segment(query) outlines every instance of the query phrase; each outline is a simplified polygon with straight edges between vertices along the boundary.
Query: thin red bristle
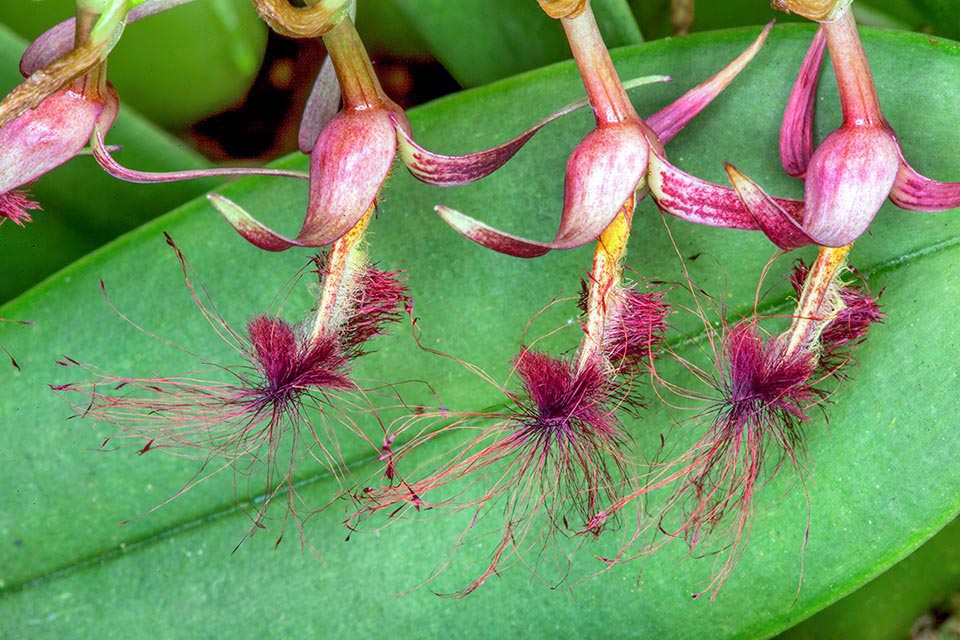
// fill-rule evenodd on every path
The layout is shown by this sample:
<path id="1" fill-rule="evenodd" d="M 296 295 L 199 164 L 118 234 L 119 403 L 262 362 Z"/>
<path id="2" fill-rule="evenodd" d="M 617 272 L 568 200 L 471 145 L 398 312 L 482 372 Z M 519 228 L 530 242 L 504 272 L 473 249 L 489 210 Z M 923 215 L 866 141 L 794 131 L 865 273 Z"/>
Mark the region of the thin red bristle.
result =
<path id="1" fill-rule="evenodd" d="M 24 189 L 16 189 L 0 195 L 0 225 L 4 220 L 9 220 L 21 227 L 32 221 L 32 217 L 29 212 L 43 209 L 37 202 L 33 200 L 28 190 Z"/>
<path id="2" fill-rule="evenodd" d="M 591 517 L 600 504 L 619 496 L 625 477 L 630 445 L 616 417 L 617 387 L 610 382 L 606 365 L 595 360 L 579 370 L 572 362 L 527 349 L 513 361 L 523 392 L 510 396 L 516 401 L 516 412 L 501 414 L 496 422 L 419 479 L 387 487 L 367 488 L 357 496 L 362 508 L 351 521 L 355 524 L 380 512 L 395 516 L 407 509 L 441 507 L 473 513 L 463 536 L 477 529 L 481 520 L 502 504 L 504 518 L 499 528 L 500 541 L 480 577 L 464 590 L 451 594 L 461 598 L 476 589 L 484 580 L 512 562 L 525 561 L 535 567 L 535 561 L 556 534 Z M 438 435 L 432 431 L 415 438 L 398 451 L 391 446 L 390 455 L 394 463 Z M 471 429 L 476 418 L 464 417 L 439 431 Z M 480 488 L 479 495 L 469 492 L 471 487 Z"/>
<path id="3" fill-rule="evenodd" d="M 340 337 L 344 351 L 354 357 L 362 355 L 364 346 L 370 339 L 387 333 L 386 326 L 402 319 L 409 301 L 409 291 L 400 277 L 401 271 L 383 271 L 368 265 L 360 279 L 350 318 L 345 324 Z"/>

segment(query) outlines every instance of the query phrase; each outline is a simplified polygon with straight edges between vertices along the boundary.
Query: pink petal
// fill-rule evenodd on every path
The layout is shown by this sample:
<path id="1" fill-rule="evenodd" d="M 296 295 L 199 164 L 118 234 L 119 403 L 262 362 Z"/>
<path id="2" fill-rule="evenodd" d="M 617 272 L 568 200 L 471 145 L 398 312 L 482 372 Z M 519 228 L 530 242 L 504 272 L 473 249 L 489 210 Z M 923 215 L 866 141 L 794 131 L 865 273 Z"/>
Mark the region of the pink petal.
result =
<path id="1" fill-rule="evenodd" d="M 310 174 L 301 171 L 255 167 L 231 168 L 217 168 L 164 172 L 145 172 L 128 169 L 117 162 L 110 152 L 110 147 L 106 145 L 104 139 L 116 116 L 119 104 L 116 94 L 111 87 L 112 100 L 110 109 L 104 113 L 95 126 L 91 142 L 91 150 L 97 162 L 106 173 L 116 178 L 133 183 L 162 183 L 209 177 L 220 177 L 250 176 L 254 175 L 308 179 Z"/>
<path id="2" fill-rule="evenodd" d="M 655 152 L 651 155 L 648 185 L 659 208 L 666 213 L 690 222 L 711 226 L 744 230 L 756 230 L 761 227 L 736 190 L 699 179 L 670 164 L 662 154 Z M 787 199 L 776 199 L 777 206 L 789 211 L 803 211 L 803 202 Z"/>
<path id="3" fill-rule="evenodd" d="M 218 194 L 209 194 L 207 197 L 210 202 L 233 227 L 239 233 L 251 243 L 261 249 L 269 251 L 282 251 L 294 246 L 300 246 L 299 242 L 276 233 L 252 217 L 248 212 L 232 201 Z"/>
<path id="4" fill-rule="evenodd" d="M 890 194 L 891 201 L 897 206 L 908 210 L 925 212 L 940 211 L 960 207 L 960 182 L 942 182 L 930 179 L 916 172 L 903 157 L 901 151 L 898 173 Z"/>
<path id="5" fill-rule="evenodd" d="M 97 121 L 104 109 L 105 105 L 69 88 L 54 93 L 41 102 L 37 108 L 26 112 L 0 128 L 0 148 L 3 152 L 0 168 L 0 193 L 4 193 L 34 180 L 78 154 L 88 142 Z"/>
<path id="6" fill-rule="evenodd" d="M 628 121 L 600 127 L 590 132 L 571 154 L 567 164 L 564 191 L 564 205 L 560 226 L 553 244 L 558 248 L 570 248 L 584 244 L 598 237 L 614 219 L 625 201 L 635 193 L 642 178 L 647 172 L 650 150 L 645 129 L 641 124 Z"/>
<path id="7" fill-rule="evenodd" d="M 322 131 L 311 156 L 310 175 L 310 196 L 307 215 L 297 239 L 303 246 L 324 246 L 336 240 L 349 231 L 372 206 L 388 174 L 397 150 L 397 137 L 393 115 L 384 109 L 341 112 Z"/>
<path id="8" fill-rule="evenodd" d="M 816 92 L 826 44 L 826 39 L 821 26 L 817 31 L 803 62 L 797 79 L 788 100 L 780 135 L 780 153 L 782 165 L 787 173 L 793 177 L 802 178 L 806 172 L 808 163 L 813 152 L 813 136 L 812 129 Z"/>
<path id="9" fill-rule="evenodd" d="M 724 164 L 728 176 L 736 191 L 754 217 L 757 225 L 775 245 L 786 251 L 815 243 L 803 230 L 799 224 L 803 203 L 797 203 L 801 209 L 789 211 L 781 206 L 755 183 L 730 164 Z"/>
<path id="10" fill-rule="evenodd" d="M 301 151 L 307 155 L 311 152 L 322 130 L 335 116 L 339 108 L 341 94 L 331 57 L 327 56 L 318 74 L 306 104 L 301 121 L 298 137 L 298 144 Z"/>
<path id="11" fill-rule="evenodd" d="M 20 70 L 23 77 L 28 77 L 38 70 L 46 66 L 55 59 L 63 56 L 74 48 L 75 28 L 75 18 L 71 18 L 62 22 L 43 33 L 27 48 L 20 61 Z M 129 11 L 127 18 L 127 25 L 140 19 L 192 1 L 193 0 L 147 0 Z"/>
<path id="12" fill-rule="evenodd" d="M 671 104 L 646 119 L 647 124 L 655 131 L 663 143 L 668 142 L 694 117 L 730 84 L 760 50 L 775 23 L 771 20 L 748 48 L 719 72 L 704 82 L 690 90 Z"/>
<path id="13" fill-rule="evenodd" d="M 588 100 L 580 100 L 564 107 L 534 125 L 514 138 L 492 148 L 460 156 L 450 156 L 432 152 L 418 145 L 409 133 L 398 128 L 399 146 L 399 156 L 413 176 L 423 182 L 437 186 L 458 186 L 472 183 L 489 175 L 509 161 L 541 128 L 554 121 L 589 105 Z M 645 76 L 624 83 L 624 89 L 629 90 L 649 83 L 670 81 L 668 76 Z"/>

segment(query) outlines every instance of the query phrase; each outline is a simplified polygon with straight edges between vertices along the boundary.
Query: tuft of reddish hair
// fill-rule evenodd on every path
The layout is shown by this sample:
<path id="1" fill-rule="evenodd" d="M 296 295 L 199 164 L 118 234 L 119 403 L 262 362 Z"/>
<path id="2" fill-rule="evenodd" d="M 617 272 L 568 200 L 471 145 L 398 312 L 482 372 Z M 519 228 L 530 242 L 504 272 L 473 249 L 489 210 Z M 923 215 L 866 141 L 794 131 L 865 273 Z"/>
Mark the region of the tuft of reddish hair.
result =
<path id="1" fill-rule="evenodd" d="M 29 212 L 43 209 L 31 196 L 28 190 L 24 189 L 16 189 L 0 195 L 0 224 L 8 220 L 22 227 L 33 220 Z"/>
<path id="2" fill-rule="evenodd" d="M 670 308 L 663 300 L 664 296 L 663 292 L 642 292 L 632 288 L 621 291 L 613 311 L 609 316 L 603 348 L 606 355 L 618 373 L 635 372 L 646 362 L 653 358 L 661 347 L 667 327 L 666 319 L 670 312 Z"/>
<path id="3" fill-rule="evenodd" d="M 849 361 L 852 349 L 866 338 L 869 328 L 885 318 L 879 303 L 879 298 L 882 292 L 876 296 L 871 295 L 864 278 L 852 268 L 848 270 L 857 277 L 858 283 L 838 283 L 836 292 L 842 304 L 835 318 L 826 324 L 820 335 L 820 370 L 825 376 L 834 374 Z M 791 283 L 798 296 L 802 294 L 809 268 L 802 260 L 796 260 L 791 277 Z"/>
<path id="4" fill-rule="evenodd" d="M 387 333 L 386 327 L 402 319 L 405 309 L 410 303 L 409 290 L 402 280 L 400 271 L 382 271 L 369 264 L 361 276 L 350 320 L 343 329 L 340 338 L 344 351 L 352 357 L 357 357 L 365 353 L 364 346 L 373 338 Z"/>
<path id="5" fill-rule="evenodd" d="M 642 291 L 635 286 L 625 288 L 617 286 L 607 293 L 607 316 L 601 348 L 617 375 L 638 373 L 641 367 L 655 357 L 662 346 L 668 325 L 667 318 L 671 310 L 664 300 L 664 293 L 659 291 Z M 587 311 L 588 285 L 586 281 L 581 281 L 581 292 L 578 305 L 583 313 Z"/>
<path id="6" fill-rule="evenodd" d="M 59 393 L 78 394 L 85 399 L 73 404 L 78 415 L 116 426 L 120 433 L 105 440 L 103 445 L 118 439 L 131 439 L 140 443 L 139 454 L 161 449 L 176 455 L 203 460 L 202 468 L 168 502 L 214 474 L 227 469 L 251 478 L 263 478 L 262 489 L 250 488 L 263 496 L 252 518 L 253 528 L 263 528 L 271 500 L 280 495 L 302 536 L 302 524 L 315 510 L 304 504 L 294 485 L 296 466 L 309 457 L 318 461 L 343 482 L 346 471 L 331 420 L 346 427 L 369 444 L 374 452 L 378 448 L 349 416 L 348 410 L 362 410 L 361 392 L 350 376 L 351 362 L 361 347 L 358 336 L 330 335 L 308 343 L 304 333 L 277 316 L 257 315 L 247 323 L 245 335 L 232 329 L 219 314 L 203 288 L 194 286 L 191 267 L 178 247 L 167 237 L 168 242 L 175 250 L 193 300 L 216 333 L 240 355 L 243 364 L 220 366 L 187 351 L 208 367 L 204 370 L 171 377 L 140 378 L 115 376 L 67 357 L 58 362 L 62 366 L 83 368 L 93 379 L 51 387 Z M 374 334 L 365 328 L 359 335 L 370 337 L 384 332 L 385 318 Z M 141 330 L 109 303 L 119 315 Z"/>
<path id="7" fill-rule="evenodd" d="M 460 598 L 471 593 L 487 579 L 511 563 L 523 562 L 535 569 L 556 534 L 566 535 L 570 527 L 592 517 L 599 506 L 619 496 L 627 474 L 626 460 L 631 446 L 616 416 L 618 392 L 602 359 L 595 359 L 578 368 L 573 362 L 528 349 L 514 360 L 514 369 L 522 388 L 520 394 L 506 393 L 515 407 L 509 413 L 464 415 L 438 431 L 419 434 L 395 454 L 399 460 L 443 432 L 477 429 L 481 431 L 436 468 L 422 473 L 418 479 L 384 487 L 367 487 L 358 497 L 361 507 L 351 520 L 351 527 L 381 511 L 395 518 L 410 509 L 445 508 L 475 512 L 457 546 L 500 504 L 504 513 L 499 542 L 480 576 L 467 587 L 450 595 Z M 554 554 L 563 580 L 569 567 L 563 554 Z M 486 417 L 497 420 L 487 428 L 473 424 Z"/>
<path id="8" fill-rule="evenodd" d="M 823 401 L 823 393 L 816 389 L 817 360 L 813 353 L 803 351 L 787 356 L 779 339 L 764 337 L 754 321 L 739 323 L 725 333 L 715 374 L 693 371 L 716 391 L 711 404 L 700 410 L 693 424 L 705 426 L 705 430 L 692 447 L 676 459 L 660 465 L 646 485 L 615 502 L 588 521 L 580 533 L 593 532 L 629 503 L 657 490 L 675 487 L 659 509 L 659 515 L 639 525 L 628 545 L 611 558 L 602 558 L 609 567 L 622 559 L 636 540 L 656 526 L 667 538 L 642 546 L 640 556 L 657 550 L 671 538 L 684 537 L 692 553 L 702 550 L 706 539 L 722 539 L 719 564 L 708 586 L 693 597 L 712 591 L 715 596 L 736 565 L 748 541 L 755 493 L 786 463 L 799 468 L 802 458 L 802 428 L 809 419 L 809 410 Z M 681 513 L 679 524 L 675 520 L 677 510 Z"/>

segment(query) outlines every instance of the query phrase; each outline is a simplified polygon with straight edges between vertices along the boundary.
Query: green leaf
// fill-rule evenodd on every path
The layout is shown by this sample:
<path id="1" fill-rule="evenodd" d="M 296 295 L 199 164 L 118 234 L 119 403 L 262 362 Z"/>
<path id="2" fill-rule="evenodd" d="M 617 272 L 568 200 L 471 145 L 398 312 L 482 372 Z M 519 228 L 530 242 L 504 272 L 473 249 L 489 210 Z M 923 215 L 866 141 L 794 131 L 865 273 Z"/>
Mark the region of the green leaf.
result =
<path id="1" fill-rule="evenodd" d="M 0 509 L 0 565 L 5 588 L 0 603 L 0 636 L 129 638 L 148 630 L 154 637 L 363 637 L 390 634 L 397 637 L 763 637 L 785 629 L 857 588 L 915 549 L 960 512 L 956 383 L 960 344 L 953 307 L 960 290 L 960 222 L 953 213 L 911 214 L 886 206 L 851 258 L 882 296 L 888 319 L 857 352 L 859 362 L 826 411 L 806 428 L 810 534 L 803 552 L 808 503 L 788 469 L 759 494 L 750 542 L 738 567 L 713 603 L 689 598 L 712 575 L 713 558 L 687 558 L 682 542 L 578 584 L 572 596 L 549 590 L 516 565 L 462 602 L 436 598 L 428 590 L 454 591 L 476 577 L 496 540 L 472 537 L 434 583 L 398 599 L 392 595 L 415 587 L 446 559 L 472 514 L 444 518 L 435 513 L 344 541 L 346 506 L 337 503 L 309 521 L 308 536 L 325 562 L 301 551 L 293 531 L 276 550 L 277 522 L 232 552 L 251 524 L 234 503 L 234 480 L 223 473 L 149 515 L 117 527 L 172 496 L 196 471 L 196 463 L 163 455 L 92 451 L 112 430 L 68 418 L 70 410 L 44 386 L 72 375 L 52 363 L 61 353 L 121 375 L 174 375 L 198 366 L 188 355 L 131 327 L 104 303 L 97 280 L 103 278 L 114 305 L 144 328 L 216 362 L 231 364 L 231 353 L 194 308 L 161 230 L 169 232 L 188 255 L 227 321 L 236 327 L 265 308 L 306 257 L 305 253 L 264 254 L 240 241 L 205 201 L 197 201 L 119 240 L 1 309 L 0 316 L 35 321 L 35 326 L 0 324 L 0 339 L 23 369 L 0 368 L 5 445 L 0 451 L 0 485 L 9 488 Z M 593 124 L 583 111 L 550 126 L 496 176 L 469 187 L 440 191 L 415 182 L 399 169 L 388 185 L 370 243 L 370 256 L 386 268 L 406 268 L 424 344 L 476 364 L 503 381 L 529 319 L 556 297 L 576 296 L 590 247 L 525 262 L 484 251 L 453 234 L 430 210 L 440 202 L 533 237 L 550 238 L 558 224 L 565 158 Z M 768 44 L 736 82 L 667 147 L 672 161 L 704 178 L 721 181 L 723 160 L 731 161 L 773 193 L 796 196 L 802 188 L 779 167 L 777 140 L 782 107 L 813 31 L 810 27 L 775 29 Z M 917 35 L 866 31 L 864 39 L 886 113 L 916 168 L 938 179 L 960 179 L 960 128 L 949 105 L 960 102 L 960 45 Z M 638 209 L 629 263 L 640 275 L 682 282 L 678 254 L 685 257 L 693 281 L 734 309 L 749 311 L 757 290 L 781 281 L 764 302 L 769 310 L 791 312 L 782 281 L 790 260 L 776 262 L 764 286 L 757 281 L 774 250 L 761 236 L 667 221 L 673 243 L 649 200 Z M 409 114 L 420 143 L 453 154 L 495 143 L 581 95 L 580 79 L 570 62 L 441 100 Z M 634 98 L 641 115 L 655 111 L 744 49 L 757 29 L 656 42 L 614 53 L 623 77 L 669 73 L 675 83 L 643 88 Z M 454 362 L 419 350 L 402 327 L 360 362 L 358 376 L 382 380 L 428 380 L 450 410 L 475 410 L 502 401 L 502 393 Z M 297 228 L 306 198 L 303 184 L 255 178 L 225 187 L 223 193 L 282 231 Z M 693 436 L 648 393 L 650 408 L 629 426 L 643 454 L 653 456 L 667 431 L 680 447 Z M 528 341 L 551 327 L 571 325 L 551 338 L 558 351 L 579 341 L 575 303 L 556 304 L 528 332 Z M 608 554 L 618 541 L 615 533 L 576 551 L 573 578 L 602 570 L 593 554 Z M 825 76 L 817 120 L 820 137 L 840 123 L 835 85 Z M 301 491 L 316 504 L 328 501 L 337 483 L 306 464 Z M 343 435 L 344 454 L 362 481 L 374 452 Z M 678 312 L 676 338 L 702 331 L 700 320 Z M 310 304 L 300 288 L 283 306 L 291 321 Z M 434 455 L 453 445 L 454 435 L 434 439 Z M 677 342 L 683 356 L 696 357 L 699 346 Z M 689 303 L 676 285 L 673 300 Z M 677 384 L 695 386 L 681 371 Z"/>
<path id="2" fill-rule="evenodd" d="M 105 174 L 91 156 L 75 158 L 44 176 L 30 186 L 31 192 L 44 209 L 34 215 L 34 221 L 22 229 L 6 224 L 0 231 L 0 271 L 5 275 L 0 282 L 0 301 L 7 301 L 57 270 L 121 234 L 220 184 L 219 180 L 208 179 L 157 185 L 139 185 L 122 182 Z M 116 157 L 131 168 L 160 171 L 200 168 L 209 165 L 204 159 L 181 142 L 147 122 L 123 104 L 118 118 L 107 137 L 108 143 L 124 146 Z M 0 92 L 6 93 L 23 79 L 17 71 L 19 58 L 28 44 L 0 25 Z"/>
<path id="3" fill-rule="evenodd" d="M 392 0 L 452 76 L 464 87 L 476 86 L 569 58 L 570 52 L 560 23 L 547 17 L 534 1 L 486 0 L 481 3 L 470 0 Z M 611 48 L 638 43 L 643 40 L 626 0 L 596 0 L 591 3 L 606 44 Z"/>
<path id="4" fill-rule="evenodd" d="M 960 17 L 955 0 L 913 0 L 913 4 L 928 18 L 935 33 L 953 38 L 960 38 Z"/>
<path id="5" fill-rule="evenodd" d="M 779 636 L 777 640 L 841 640 L 851 638 L 870 638 L 874 640 L 898 640 L 910 637 L 911 629 L 917 619 L 935 607 L 943 605 L 957 589 L 960 582 L 960 518 L 952 522 L 911 555 L 857 591 Z"/>
<path id="6" fill-rule="evenodd" d="M 248 0 L 204 0 L 175 8 L 129 25 L 110 57 L 109 76 L 118 89 L 121 98 L 154 122 L 168 129 L 179 129 L 232 106 L 244 96 L 258 72 L 266 45 L 267 31 Z M 0 22 L 25 38 L 32 39 L 47 29 L 74 14 L 74 0 L 45 0 L 41 2 L 0 2 Z"/>

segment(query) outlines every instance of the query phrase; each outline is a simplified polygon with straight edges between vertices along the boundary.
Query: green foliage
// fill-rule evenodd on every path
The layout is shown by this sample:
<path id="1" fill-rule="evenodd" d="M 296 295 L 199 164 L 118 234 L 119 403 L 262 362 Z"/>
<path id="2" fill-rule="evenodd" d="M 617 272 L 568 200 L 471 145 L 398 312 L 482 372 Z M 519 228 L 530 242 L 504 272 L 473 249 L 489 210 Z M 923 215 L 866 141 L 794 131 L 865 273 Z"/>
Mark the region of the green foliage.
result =
<path id="1" fill-rule="evenodd" d="M 347 504 L 338 502 L 310 521 L 307 534 L 325 562 L 302 552 L 293 531 L 275 551 L 278 522 L 232 551 L 251 524 L 235 505 L 234 479 L 223 473 L 159 510 L 118 528 L 173 495 L 197 471 L 197 463 L 154 454 L 92 451 L 112 430 L 69 417 L 68 406 L 46 387 L 72 374 L 53 363 L 61 353 L 123 375 L 174 375 L 199 366 L 190 356 L 133 328 L 106 305 L 96 283 L 102 277 L 115 305 L 144 328 L 222 365 L 234 357 L 194 308 L 161 230 L 170 232 L 190 258 L 227 320 L 236 327 L 266 307 L 306 254 L 264 254 L 239 240 L 202 198 L 122 238 L 2 308 L 0 316 L 35 321 L 34 326 L 0 324 L 0 339 L 23 368 L 0 367 L 0 418 L 6 442 L 0 451 L 0 485 L 9 488 L 0 509 L 0 635 L 14 637 L 153 637 L 370 637 L 388 633 L 397 637 L 761 637 L 783 630 L 862 585 L 920 545 L 960 512 L 955 364 L 960 350 L 952 309 L 960 284 L 960 223 L 954 213 L 912 214 L 885 207 L 850 259 L 883 295 L 887 320 L 857 353 L 861 365 L 839 389 L 825 417 L 816 418 L 806 431 L 810 535 L 804 551 L 807 505 L 802 488 L 788 470 L 765 488 L 758 501 L 751 539 L 740 565 L 712 605 L 689 597 L 712 574 L 713 558 L 688 558 L 680 541 L 641 561 L 617 567 L 577 586 L 573 596 L 547 589 L 521 566 L 512 567 L 462 602 L 437 599 L 428 590 L 453 591 L 474 578 L 495 544 L 490 537 L 471 538 L 437 581 L 400 599 L 390 595 L 416 587 L 446 558 L 467 521 L 428 513 L 420 522 L 399 522 L 376 535 L 355 534 L 344 543 Z M 430 212 L 440 202 L 531 237 L 551 237 L 558 221 L 565 157 L 592 125 L 583 111 L 550 126 L 497 175 L 468 187 L 438 192 L 398 171 L 388 184 L 369 251 L 385 268 L 406 268 L 424 343 L 471 362 L 503 381 L 528 320 L 557 296 L 575 296 L 590 248 L 524 261 L 489 253 L 458 237 Z M 722 181 L 721 161 L 731 161 L 773 193 L 797 196 L 801 186 L 781 173 L 776 145 L 781 109 L 813 30 L 804 27 L 775 29 L 769 43 L 731 88 L 667 147 L 672 161 L 703 178 Z M 916 168 L 935 178 L 960 180 L 960 131 L 952 105 L 960 102 L 960 45 L 919 35 L 867 32 L 863 35 L 886 113 Z M 758 285 L 765 292 L 789 267 L 780 259 L 763 285 L 756 280 L 774 250 L 760 235 L 702 228 L 662 218 L 648 200 L 638 210 L 628 264 L 639 274 L 674 282 L 673 302 L 686 303 L 678 256 L 685 256 L 692 280 L 732 310 L 749 313 Z M 465 152 L 502 140 L 583 93 L 576 70 L 570 62 L 440 100 L 409 114 L 420 142 L 441 152 Z M 736 56 L 757 33 L 752 29 L 656 42 L 614 53 L 622 77 L 669 73 L 675 83 L 642 88 L 634 97 L 641 115 L 653 112 Z M 358 376 L 382 380 L 428 380 L 451 410 L 475 410 L 502 401 L 501 393 L 454 363 L 419 350 L 402 327 L 361 361 Z M 222 190 L 277 229 L 296 229 L 307 196 L 302 183 L 250 178 Z M 656 401 L 629 427 L 642 453 L 653 456 L 665 432 L 681 446 L 697 436 Z M 685 313 L 674 315 L 676 348 L 687 357 L 702 355 L 702 321 Z M 618 541 L 616 534 L 577 549 L 573 579 L 603 569 L 592 554 L 609 555 Z M 302 466 L 302 490 L 314 503 L 325 504 L 337 485 L 316 467 Z M 824 77 L 816 122 L 821 136 L 839 123 L 835 85 Z M 361 481 L 369 475 L 372 452 L 343 435 L 345 456 Z M 555 305 L 531 330 L 564 325 L 577 314 L 573 302 Z M 769 313 L 789 312 L 782 281 L 762 302 Z M 310 303 L 300 290 L 283 307 L 291 320 Z M 558 347 L 577 344 L 576 322 L 552 338 Z M 663 376 L 694 388 L 696 380 L 664 364 Z M 454 443 L 443 436 L 432 447 L 437 455 Z M 413 402 L 431 398 L 410 384 Z"/>
<path id="2" fill-rule="evenodd" d="M 546 16 L 534 1 L 486 0 L 481 3 L 470 0 L 391 0 L 452 75 L 464 87 L 476 86 L 569 58 L 570 52 L 560 24 Z M 626 0 L 594 0 L 592 6 L 607 45 L 613 47 L 639 43 L 642 39 Z"/>

